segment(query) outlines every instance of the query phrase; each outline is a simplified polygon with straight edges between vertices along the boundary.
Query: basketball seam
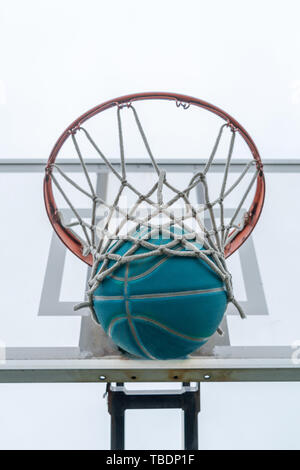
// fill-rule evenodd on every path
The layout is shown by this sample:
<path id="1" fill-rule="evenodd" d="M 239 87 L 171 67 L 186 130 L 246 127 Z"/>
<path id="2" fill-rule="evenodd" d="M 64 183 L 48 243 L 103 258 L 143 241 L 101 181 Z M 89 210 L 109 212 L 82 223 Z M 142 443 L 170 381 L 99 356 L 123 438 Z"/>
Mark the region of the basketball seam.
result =
<path id="1" fill-rule="evenodd" d="M 133 281 L 144 278 L 144 277 L 149 275 L 164 263 L 171 257 L 167 256 L 165 257 L 164 257 L 160 260 L 153 266 L 147 270 L 135 276 L 128 277 L 128 281 Z M 107 276 L 115 280 L 122 281 L 124 282 L 125 277 L 118 276 L 113 274 Z M 185 249 L 181 247 L 177 247 L 173 249 L 175 250 L 173 251 L 182 251 Z"/>
<path id="2" fill-rule="evenodd" d="M 144 294 L 140 294 L 128 296 L 128 299 L 140 300 L 147 299 L 157 298 L 172 297 L 185 296 L 200 295 L 205 294 L 216 293 L 226 291 L 226 289 L 223 285 L 223 287 L 199 290 L 189 291 L 167 292 L 158 293 Z M 124 300 L 124 296 L 94 296 L 94 300 L 104 300 L 102 301 L 111 300 Z"/>
<path id="3" fill-rule="evenodd" d="M 129 301 L 127 297 L 128 287 L 128 278 L 129 264 L 127 264 L 126 267 L 124 284 L 125 304 L 126 311 L 128 323 L 133 336 L 139 348 L 145 353 L 148 358 L 153 359 L 157 359 L 153 356 L 152 356 L 144 346 L 142 342 L 139 338 L 133 320 L 132 322 L 132 318 L 129 305 Z"/>
<path id="4" fill-rule="evenodd" d="M 181 337 L 181 338 L 197 342 L 207 341 L 210 337 L 211 335 L 207 337 L 198 337 L 200 338 L 190 336 L 183 333 L 181 333 L 155 320 L 139 315 L 134 315 L 131 319 L 138 320 L 142 320 L 146 322 L 151 323 L 167 331 L 175 336 Z M 108 333 L 111 337 L 111 331 L 116 322 L 123 320 L 126 320 L 126 316 L 120 316 L 115 318 L 114 318 L 109 325 L 108 329 Z"/>
<path id="5" fill-rule="evenodd" d="M 146 271 L 138 275 L 134 276 L 128 277 L 128 281 L 131 281 L 140 279 L 150 274 L 158 267 L 166 261 L 167 261 L 168 257 L 165 257 L 165 258 L 156 263 L 153 267 L 150 268 Z M 121 277 L 114 275 L 110 275 L 109 277 L 115 280 L 122 281 L 124 281 L 125 278 L 120 276 Z"/>

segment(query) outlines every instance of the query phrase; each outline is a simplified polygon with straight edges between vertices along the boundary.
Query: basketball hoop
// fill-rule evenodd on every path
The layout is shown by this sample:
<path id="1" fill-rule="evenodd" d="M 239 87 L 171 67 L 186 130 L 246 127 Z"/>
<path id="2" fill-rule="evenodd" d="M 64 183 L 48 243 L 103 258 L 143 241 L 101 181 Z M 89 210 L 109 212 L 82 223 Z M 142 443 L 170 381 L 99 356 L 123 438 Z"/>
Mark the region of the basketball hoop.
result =
<path id="1" fill-rule="evenodd" d="M 147 247 L 148 251 L 143 257 L 156 255 L 177 256 L 192 256 L 204 259 L 225 282 L 229 300 L 235 304 L 243 317 L 243 313 L 232 295 L 231 276 L 226 266 L 225 259 L 235 252 L 245 241 L 253 230 L 260 216 L 263 206 L 265 191 L 265 185 L 262 162 L 255 144 L 244 128 L 232 117 L 220 109 L 204 101 L 184 95 L 172 93 L 139 93 L 125 96 L 105 102 L 82 115 L 67 128 L 56 143 L 48 160 L 44 182 L 44 196 L 47 213 L 55 231 L 66 246 L 83 261 L 93 267 L 89 286 L 88 296 L 92 296 L 99 283 L 119 267 L 143 256 L 135 253 L 139 246 Z M 219 128 L 216 140 L 212 150 L 199 171 L 194 174 L 187 186 L 178 188 L 169 182 L 167 173 L 160 166 L 153 154 L 135 104 L 146 100 L 175 102 L 176 107 L 188 113 L 191 107 L 197 107 L 209 111 L 223 120 L 222 124 Z M 138 191 L 127 178 L 127 172 L 122 121 L 122 113 L 124 109 L 131 112 L 156 177 L 156 183 L 146 192 Z M 117 167 L 105 155 L 94 138 L 84 125 L 92 118 L 112 108 L 116 108 L 120 155 L 119 163 Z M 108 171 L 114 175 L 119 185 L 112 203 L 108 204 L 96 192 L 77 138 L 79 132 L 96 153 Z M 207 177 L 215 159 L 224 130 L 231 132 L 229 145 L 219 195 L 214 200 L 210 199 Z M 67 140 L 72 141 L 88 186 L 87 190 L 83 188 L 64 172 L 58 161 L 58 157 Z M 125 239 L 132 243 L 132 248 L 122 256 L 114 253 L 123 241 L 119 240 L 112 245 L 111 240 L 105 240 L 112 215 L 117 211 L 123 216 L 122 226 L 129 220 L 134 226 Z M 182 230 L 183 237 L 178 241 L 174 235 L 174 231 L 163 226 L 154 228 L 149 225 L 149 216 L 141 219 L 137 214 L 137 210 L 144 201 L 154 210 L 154 215 L 161 214 L 169 218 L 172 226 L 177 224 Z M 239 176 L 228 186 L 228 182 L 231 166 L 236 135 L 241 137 L 248 148 L 251 157 L 245 163 Z M 87 222 L 83 220 L 64 188 L 58 177 L 89 198 L 91 205 L 91 219 Z M 251 169 L 253 174 L 237 204 L 235 210 L 228 223 L 225 222 L 224 207 L 225 200 L 242 182 Z M 57 205 L 53 190 L 53 184 L 73 213 L 75 221 L 70 224 L 66 224 Z M 125 215 L 118 203 L 125 188 L 133 192 L 137 200 Z M 190 202 L 190 193 L 199 186 L 203 189 L 204 197 L 203 206 L 198 209 Z M 157 246 L 149 241 L 155 230 L 166 231 L 170 239 L 169 243 Z M 99 241 L 99 226 L 97 231 L 97 209 L 100 205 L 108 210 L 107 218 L 102 224 L 104 237 Z M 185 204 L 186 213 L 181 222 L 174 217 L 171 208 L 179 200 Z M 254 195 L 248 209 L 240 216 L 241 209 L 256 184 Z M 208 213 L 212 229 L 207 229 L 200 219 L 201 212 Z M 194 237 L 195 242 L 199 242 L 202 230 L 204 249 L 200 250 L 188 240 Z M 191 218 L 195 220 L 200 233 L 186 225 Z M 141 227 L 147 230 L 143 237 L 135 237 L 134 232 Z M 164 190 L 172 191 L 173 196 L 167 200 L 164 197 Z M 220 224 L 216 222 L 215 210 L 216 206 L 220 214 Z M 81 228 L 82 237 L 73 228 Z M 120 230 L 120 225 L 114 235 L 118 236 Z M 113 266 L 108 264 L 113 260 Z"/>

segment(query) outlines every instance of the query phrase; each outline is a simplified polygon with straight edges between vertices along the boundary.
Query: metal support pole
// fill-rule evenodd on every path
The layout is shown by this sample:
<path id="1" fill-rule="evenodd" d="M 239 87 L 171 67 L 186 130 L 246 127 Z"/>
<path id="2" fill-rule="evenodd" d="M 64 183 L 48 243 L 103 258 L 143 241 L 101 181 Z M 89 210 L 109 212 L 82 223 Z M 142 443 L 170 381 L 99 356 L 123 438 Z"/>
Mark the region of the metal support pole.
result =
<path id="1" fill-rule="evenodd" d="M 110 414 L 111 418 L 111 450 L 125 450 L 125 408 L 124 392 L 116 389 L 122 386 L 124 384 L 118 383 L 115 390 L 112 391 L 111 384 L 107 384 L 107 398 L 108 410 Z"/>
<path id="2" fill-rule="evenodd" d="M 196 391 L 187 391 L 182 395 L 183 401 L 184 437 L 184 450 L 198 450 L 198 414 L 200 410 L 200 385 L 199 383 Z M 183 385 L 189 385 L 184 383 Z"/>
<path id="3" fill-rule="evenodd" d="M 111 416 L 111 450 L 125 450 L 125 409 L 182 409 L 184 422 L 184 450 L 198 450 L 198 414 L 200 410 L 200 383 L 195 387 L 191 387 L 190 383 L 183 383 L 181 390 L 172 390 L 166 393 L 162 391 L 153 391 L 151 394 L 146 391 L 137 391 L 133 392 L 126 390 L 123 383 L 117 383 L 115 387 L 108 383 L 107 389 L 108 403 L 108 410 Z"/>

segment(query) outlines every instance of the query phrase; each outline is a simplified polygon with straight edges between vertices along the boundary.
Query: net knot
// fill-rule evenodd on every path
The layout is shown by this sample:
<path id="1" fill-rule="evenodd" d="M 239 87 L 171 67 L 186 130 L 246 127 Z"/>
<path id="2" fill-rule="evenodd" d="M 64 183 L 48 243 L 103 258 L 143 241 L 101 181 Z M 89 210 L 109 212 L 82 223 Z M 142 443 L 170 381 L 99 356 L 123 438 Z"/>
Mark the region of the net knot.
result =
<path id="1" fill-rule="evenodd" d="M 132 105 L 131 101 L 127 101 L 129 102 L 123 103 L 115 102 L 114 104 L 119 108 L 117 109 L 121 109 L 120 110 L 126 107 L 128 108 L 132 107 Z"/>
<path id="2" fill-rule="evenodd" d="M 71 135 L 75 135 L 80 129 L 80 125 L 78 123 L 77 125 L 73 127 L 73 128 L 69 130 L 69 134 Z"/>
<path id="3" fill-rule="evenodd" d="M 177 100 L 176 101 L 176 106 L 179 107 L 183 107 L 184 110 L 185 108 L 185 110 L 189 108 L 190 107 L 190 103 L 184 102 Z"/>
<path id="4" fill-rule="evenodd" d="M 53 170 L 54 164 L 49 164 L 45 167 L 45 171 L 46 175 L 50 175 L 51 174 Z"/>
<path id="5" fill-rule="evenodd" d="M 234 126 L 234 124 L 232 122 L 228 121 L 227 123 L 227 127 L 229 127 L 232 132 L 236 132 L 238 130 L 236 126 Z"/>

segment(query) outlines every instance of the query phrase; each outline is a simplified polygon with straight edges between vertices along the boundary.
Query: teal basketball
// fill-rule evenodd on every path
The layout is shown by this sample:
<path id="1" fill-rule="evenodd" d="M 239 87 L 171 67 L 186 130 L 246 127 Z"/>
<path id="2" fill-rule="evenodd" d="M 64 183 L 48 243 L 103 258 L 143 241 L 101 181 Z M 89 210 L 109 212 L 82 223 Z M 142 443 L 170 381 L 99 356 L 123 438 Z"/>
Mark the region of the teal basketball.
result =
<path id="1" fill-rule="evenodd" d="M 135 260 L 121 266 L 103 280 L 93 294 L 93 308 L 98 320 L 106 332 L 119 347 L 135 356 L 151 359 L 168 359 L 183 358 L 203 345 L 216 331 L 221 322 L 227 306 L 227 295 L 224 283 L 214 270 L 203 260 L 197 257 L 188 257 L 159 255 Z M 129 241 L 125 241 L 114 253 L 122 255 L 128 251 L 133 244 Z M 171 241 L 169 239 L 159 237 L 147 241 L 160 246 Z M 134 254 L 146 252 L 147 248 L 140 246 Z M 111 261 L 109 267 L 115 262 Z"/>

